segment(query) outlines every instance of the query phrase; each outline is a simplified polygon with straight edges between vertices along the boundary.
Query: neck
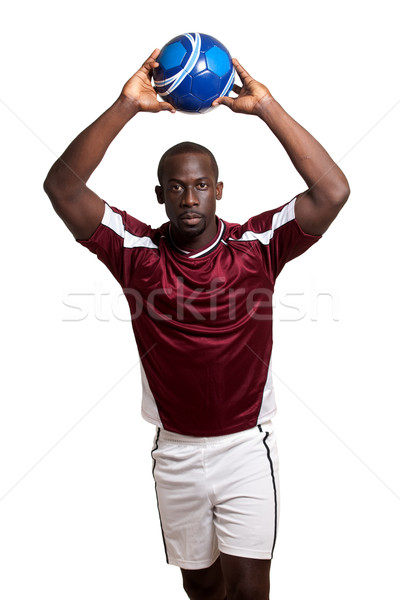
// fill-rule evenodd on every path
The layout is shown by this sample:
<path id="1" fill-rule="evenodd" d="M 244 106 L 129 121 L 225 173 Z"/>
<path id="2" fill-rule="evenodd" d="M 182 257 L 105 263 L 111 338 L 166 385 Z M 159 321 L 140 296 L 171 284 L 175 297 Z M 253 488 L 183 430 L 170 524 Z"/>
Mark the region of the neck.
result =
<path id="1" fill-rule="evenodd" d="M 215 217 L 212 224 L 203 231 L 197 235 L 193 231 L 193 235 L 186 235 L 179 231 L 171 222 L 170 227 L 170 234 L 176 246 L 188 250 L 194 250 L 202 248 L 211 243 L 216 236 L 218 231 L 218 222 L 217 217 Z"/>

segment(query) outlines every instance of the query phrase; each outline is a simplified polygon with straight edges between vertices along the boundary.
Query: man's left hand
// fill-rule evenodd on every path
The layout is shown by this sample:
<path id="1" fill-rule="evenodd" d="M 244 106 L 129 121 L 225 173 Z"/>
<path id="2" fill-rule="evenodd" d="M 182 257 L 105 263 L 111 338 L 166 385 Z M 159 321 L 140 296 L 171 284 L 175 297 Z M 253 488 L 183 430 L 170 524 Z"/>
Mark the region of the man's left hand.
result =
<path id="1" fill-rule="evenodd" d="M 228 106 L 233 112 L 258 115 L 263 105 L 270 102 L 273 98 L 267 87 L 254 79 L 250 75 L 242 66 L 237 59 L 233 59 L 232 62 L 237 72 L 243 86 L 233 85 L 233 91 L 238 94 L 237 98 L 233 98 L 228 96 L 224 96 L 216 99 L 212 104 L 214 106 L 221 104 Z"/>

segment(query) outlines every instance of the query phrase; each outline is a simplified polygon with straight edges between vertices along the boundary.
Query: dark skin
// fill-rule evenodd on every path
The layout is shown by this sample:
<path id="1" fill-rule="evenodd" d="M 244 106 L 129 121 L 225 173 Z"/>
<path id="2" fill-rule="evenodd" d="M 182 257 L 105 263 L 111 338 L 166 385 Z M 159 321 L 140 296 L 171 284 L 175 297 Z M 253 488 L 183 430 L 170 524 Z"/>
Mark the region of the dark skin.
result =
<path id="1" fill-rule="evenodd" d="M 174 242 L 178 245 L 190 249 L 197 249 L 209 244 L 217 233 L 217 227 L 215 215 L 216 207 L 216 201 L 222 198 L 223 183 L 216 181 L 212 166 L 210 157 L 204 154 L 180 154 L 171 156 L 166 159 L 162 185 L 155 188 L 158 202 L 165 205 L 166 212 L 171 224 L 171 231 Z"/>
<path id="2" fill-rule="evenodd" d="M 184 588 L 191 600 L 268 600 L 270 587 L 270 570 L 271 560 L 252 559 L 233 556 L 222 553 L 212 566 L 206 569 L 192 571 L 181 569 Z"/>
<path id="3" fill-rule="evenodd" d="M 104 214 L 104 202 L 87 185 L 88 179 L 99 164 L 112 141 L 125 125 L 139 112 L 176 111 L 169 103 L 159 101 L 152 85 L 152 69 L 159 64 L 155 61 L 160 51 L 156 49 L 124 86 L 116 102 L 76 138 L 51 168 L 44 184 L 45 191 L 49 196 L 56 211 L 77 239 L 88 239 L 99 225 Z M 284 147 L 294 166 L 305 182 L 307 189 L 298 195 L 295 207 L 296 219 L 305 233 L 319 235 L 324 233 L 347 201 L 350 191 L 346 177 L 321 145 L 305 129 L 289 116 L 273 97 L 267 87 L 253 79 L 237 60 L 232 59 L 242 84 L 233 86 L 237 96 L 220 98 L 213 103 L 226 105 L 234 112 L 256 116 L 264 122 Z M 202 154 L 191 153 L 167 157 L 162 182 L 155 188 L 158 202 L 165 205 L 175 243 L 190 250 L 208 245 L 217 233 L 215 213 L 216 203 L 222 196 L 223 183 L 217 181 L 209 157 Z M 207 569 L 195 570 L 182 570 L 184 588 L 191 600 L 269 600 L 269 583 L 270 561 L 238 557 L 221 554 L 217 561 Z"/>

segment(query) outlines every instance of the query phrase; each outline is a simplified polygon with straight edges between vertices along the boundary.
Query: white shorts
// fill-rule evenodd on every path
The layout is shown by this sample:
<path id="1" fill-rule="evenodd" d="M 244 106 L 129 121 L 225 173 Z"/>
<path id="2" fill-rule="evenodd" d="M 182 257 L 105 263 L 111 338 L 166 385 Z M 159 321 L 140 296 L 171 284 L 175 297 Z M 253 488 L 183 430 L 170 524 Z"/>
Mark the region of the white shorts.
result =
<path id="1" fill-rule="evenodd" d="M 233 556 L 261 559 L 272 559 L 276 538 L 279 516 L 279 475 L 277 450 L 271 420 L 263 425 L 231 435 L 203 438 L 180 435 L 157 428 L 152 452 L 154 476 L 158 506 L 167 562 L 185 569 L 202 569 L 211 566 L 222 552 Z"/>

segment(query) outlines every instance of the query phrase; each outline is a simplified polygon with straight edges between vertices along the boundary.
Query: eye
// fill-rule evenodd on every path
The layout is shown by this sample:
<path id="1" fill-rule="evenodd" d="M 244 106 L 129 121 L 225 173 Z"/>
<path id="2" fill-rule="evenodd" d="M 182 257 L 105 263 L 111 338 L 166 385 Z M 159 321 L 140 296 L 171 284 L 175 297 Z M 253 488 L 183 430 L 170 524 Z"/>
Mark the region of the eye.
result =
<path id="1" fill-rule="evenodd" d="M 207 183 L 203 182 L 200 182 L 198 185 L 199 188 L 200 186 L 200 189 L 206 189 L 208 187 Z"/>
<path id="2" fill-rule="evenodd" d="M 182 187 L 180 184 L 176 183 L 171 186 L 171 189 L 174 191 L 179 191 L 183 188 Z"/>

